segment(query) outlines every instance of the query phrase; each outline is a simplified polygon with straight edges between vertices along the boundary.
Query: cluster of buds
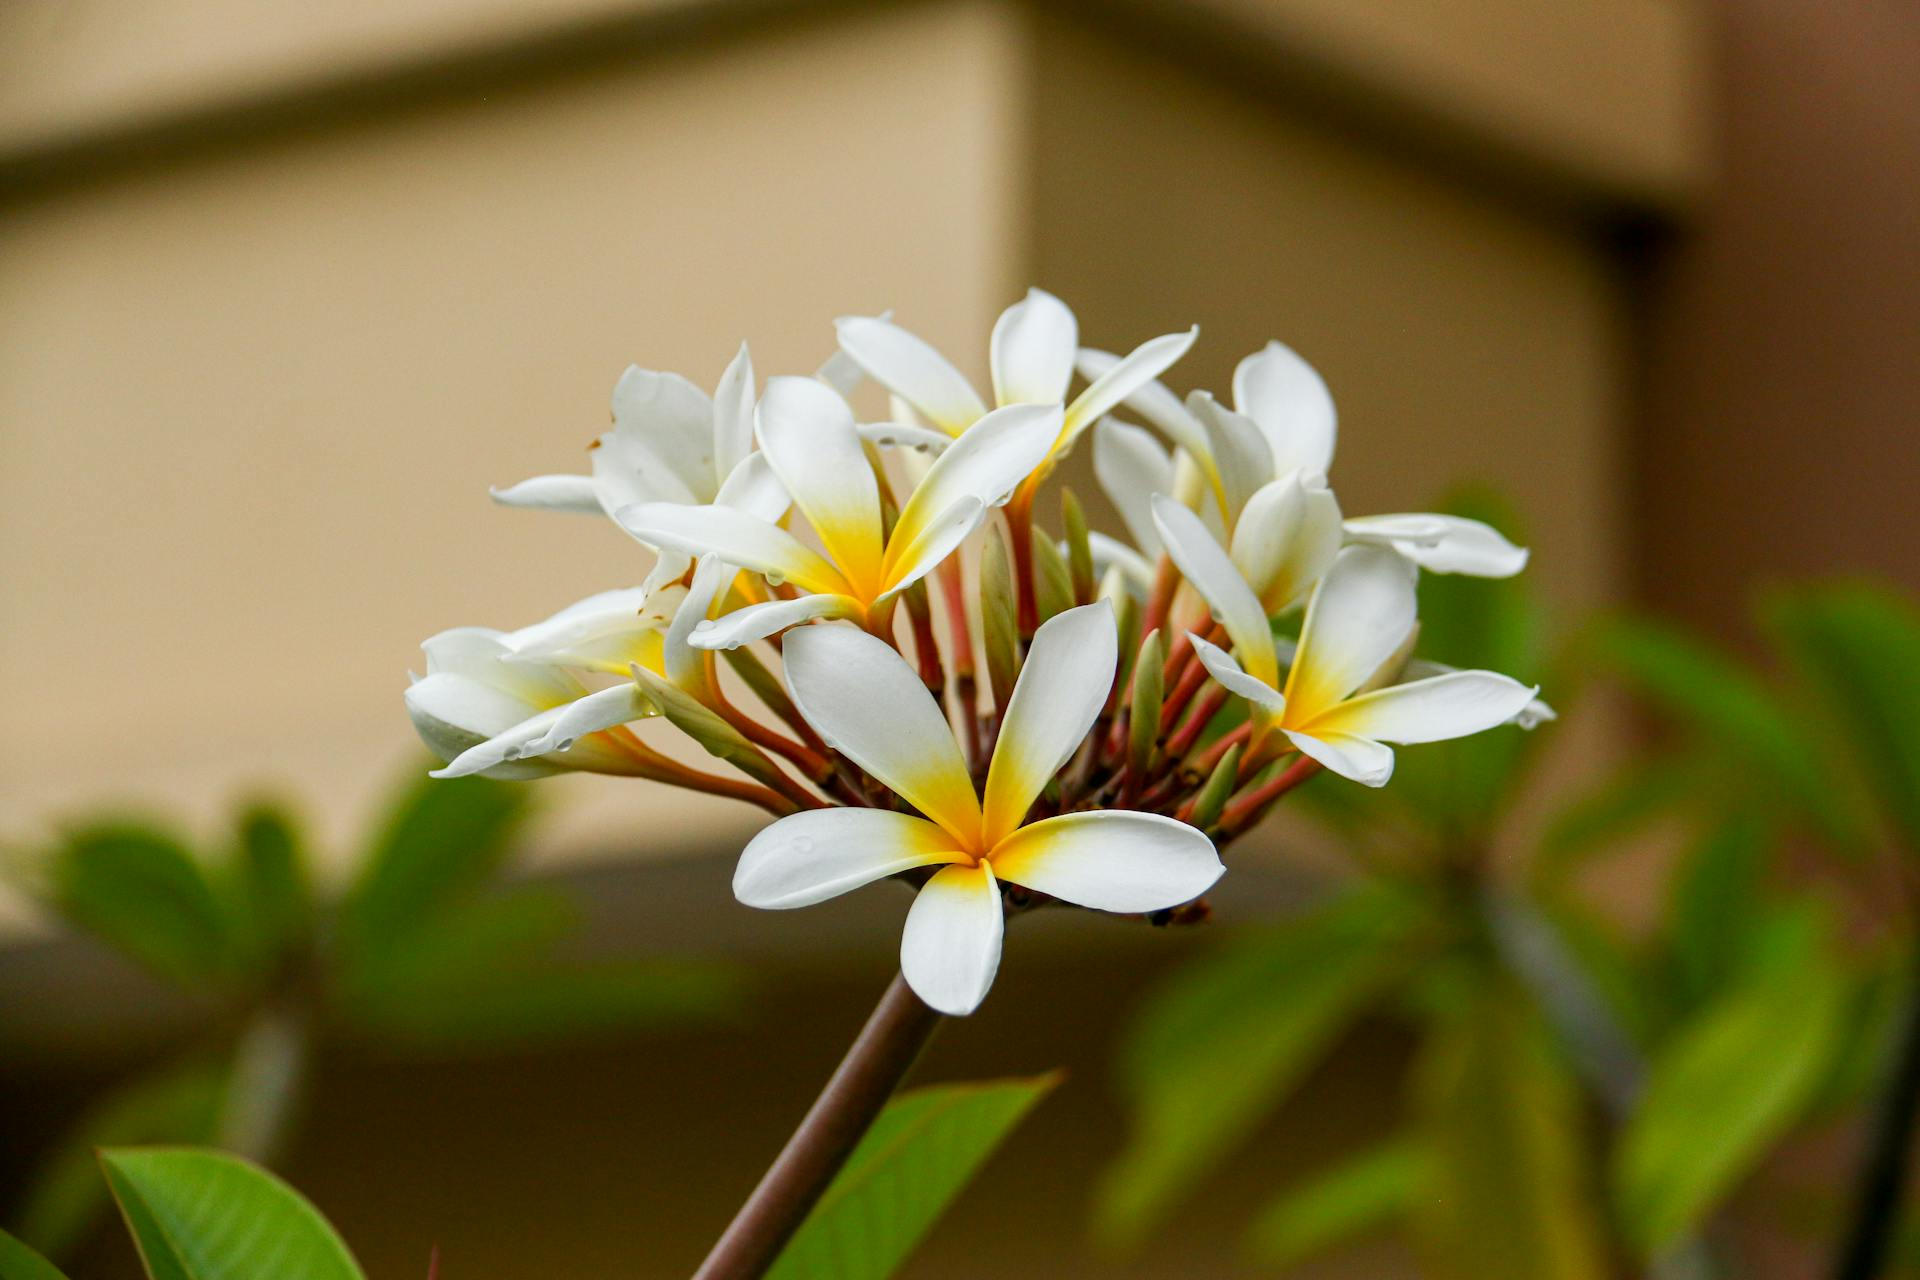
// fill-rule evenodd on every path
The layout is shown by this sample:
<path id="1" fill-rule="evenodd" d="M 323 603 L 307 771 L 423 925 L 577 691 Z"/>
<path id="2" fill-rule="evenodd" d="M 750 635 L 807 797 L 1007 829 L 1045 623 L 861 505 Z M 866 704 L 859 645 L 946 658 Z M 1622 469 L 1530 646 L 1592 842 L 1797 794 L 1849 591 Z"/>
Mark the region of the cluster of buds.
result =
<path id="1" fill-rule="evenodd" d="M 1532 689 L 1496 672 L 1451 670 L 1413 657 L 1419 571 L 1510 576 L 1527 557 L 1487 524 L 1429 513 L 1345 518 L 1328 483 L 1337 419 L 1323 380 L 1294 352 L 1274 342 L 1237 366 L 1231 410 L 1202 390 L 1180 399 L 1160 381 L 1198 331 L 1156 337 L 1122 357 L 1079 346 L 1077 321 L 1060 300 L 1035 289 L 999 317 L 989 345 L 994 407 L 935 349 L 885 317 L 840 320 L 837 351 L 814 376 L 757 379 L 744 346 L 710 396 L 676 375 L 629 368 L 613 392 L 613 428 L 593 445 L 591 474 L 538 477 L 494 494 L 505 505 L 604 514 L 657 557 L 641 586 L 598 594 L 522 631 L 459 628 L 426 641 L 427 672 L 406 695 L 415 726 L 452 775 L 535 777 L 573 769 L 631 775 L 739 798 L 777 816 L 744 850 L 733 881 L 740 901 L 767 909 L 804 906 L 889 876 L 917 886 L 902 945 L 902 971 L 920 998 L 943 1013 L 970 1013 L 994 980 L 1006 915 L 1049 901 L 1159 920 L 1194 917 L 1223 868 L 1218 851 L 1259 822 L 1287 791 L 1322 769 L 1374 787 L 1391 777 L 1394 743 L 1430 742 L 1551 716 Z M 1097 477 L 1127 526 L 1127 540 L 1092 532 L 1072 492 L 1061 491 L 1059 537 L 1036 524 L 1036 494 L 1062 458 L 1090 434 Z M 726 768 L 693 767 L 643 740 L 635 726 L 667 722 Z M 888 422 L 857 422 L 852 396 L 867 377 L 891 393 Z"/>

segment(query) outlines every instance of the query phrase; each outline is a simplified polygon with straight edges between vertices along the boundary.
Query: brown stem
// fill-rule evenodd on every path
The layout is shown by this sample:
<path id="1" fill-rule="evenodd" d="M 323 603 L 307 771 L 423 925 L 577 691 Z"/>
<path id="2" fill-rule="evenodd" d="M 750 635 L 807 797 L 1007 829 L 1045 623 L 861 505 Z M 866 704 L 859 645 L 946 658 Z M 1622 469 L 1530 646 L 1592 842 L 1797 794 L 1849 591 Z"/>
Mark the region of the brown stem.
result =
<path id="1" fill-rule="evenodd" d="M 888 1101 L 941 1021 L 941 1016 L 918 999 L 901 976 L 896 976 L 836 1071 L 785 1146 L 695 1274 L 694 1280 L 755 1280 L 767 1272 Z"/>
<path id="2" fill-rule="evenodd" d="M 1315 775 L 1321 767 L 1317 760 L 1304 756 L 1265 784 L 1244 793 L 1231 802 L 1223 812 L 1219 826 L 1228 839 L 1238 835 L 1258 821 L 1267 807 L 1291 790 Z"/>
<path id="3" fill-rule="evenodd" d="M 1039 625 L 1032 548 L 1033 527 L 1031 521 L 1032 490 L 1023 484 L 1005 508 L 1016 583 L 1018 628 L 1023 639 L 1032 635 Z"/>

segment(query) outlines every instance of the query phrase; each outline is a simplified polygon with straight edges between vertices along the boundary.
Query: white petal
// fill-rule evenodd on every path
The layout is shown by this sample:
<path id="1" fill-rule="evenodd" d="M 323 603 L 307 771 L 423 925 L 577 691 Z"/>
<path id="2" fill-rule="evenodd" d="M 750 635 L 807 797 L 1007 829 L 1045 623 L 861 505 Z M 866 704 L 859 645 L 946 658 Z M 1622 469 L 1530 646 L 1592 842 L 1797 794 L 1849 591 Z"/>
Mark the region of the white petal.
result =
<path id="1" fill-rule="evenodd" d="M 1557 711 L 1543 700 L 1535 696 L 1509 722 L 1520 728 L 1530 731 L 1546 723 L 1557 721 L 1559 717 Z M 1407 662 L 1403 671 L 1402 680 L 1407 683 L 1436 676 L 1454 673 L 1461 669 L 1427 659 L 1415 658 Z"/>
<path id="2" fill-rule="evenodd" d="M 571 749 L 585 736 L 657 714 L 657 710 L 637 684 L 627 681 L 587 695 L 564 707 L 542 735 L 526 744 L 524 755 L 538 755 Z"/>
<path id="3" fill-rule="evenodd" d="M 1036 630 L 1012 694 L 990 764 L 985 793 L 983 841 L 990 848 L 1018 827 L 1039 793 L 1080 746 L 1111 692 L 1117 661 L 1117 629 L 1111 605 L 1101 602 L 1064 610 Z"/>
<path id="4" fill-rule="evenodd" d="M 709 554 L 701 559 L 684 596 L 667 629 L 662 652 L 662 668 L 667 679 L 680 689 L 704 701 L 710 698 L 708 654 L 691 646 L 693 631 L 709 618 L 716 600 L 730 587 L 737 575 L 735 566 Z"/>
<path id="5" fill-rule="evenodd" d="M 815 376 L 845 397 L 850 399 L 863 382 L 866 375 L 860 365 L 843 351 L 836 349 L 816 370 Z M 889 309 L 876 318 L 882 322 L 889 321 L 894 313 Z"/>
<path id="6" fill-rule="evenodd" d="M 1078 324 L 1071 310 L 1055 296 L 1034 287 L 1023 300 L 1007 308 L 995 323 L 990 342 L 990 359 L 996 399 L 1001 406 L 1022 403 L 1063 403 L 1073 371 L 1078 337 Z"/>
<path id="7" fill-rule="evenodd" d="M 1190 349 L 1199 334 L 1197 326 L 1184 333 L 1168 334 L 1144 342 L 1090 384 L 1067 409 L 1063 437 L 1065 443 L 1158 377 Z"/>
<path id="8" fill-rule="evenodd" d="M 492 488 L 488 491 L 495 502 L 506 506 L 552 510 L 584 514 L 603 514 L 595 483 L 590 475 L 550 475 L 531 478 L 505 488 Z"/>
<path id="9" fill-rule="evenodd" d="M 977 498 L 969 496 L 960 499 L 921 530 L 913 543 L 902 546 L 899 541 L 897 528 L 894 542 L 890 545 L 884 590 L 878 598 L 881 603 L 915 583 L 963 544 L 966 539 L 985 519 L 986 509 Z"/>
<path id="10" fill-rule="evenodd" d="M 712 423 L 715 475 L 718 480 L 731 475 L 753 448 L 755 405 L 755 375 L 747 344 L 743 342 L 736 356 L 722 374 L 713 399 Z"/>
<path id="11" fill-rule="evenodd" d="M 1144 598 L 1150 589 L 1154 573 L 1154 565 L 1133 548 L 1104 534 L 1089 531 L 1088 542 L 1096 569 L 1104 574 L 1110 571 L 1118 573 L 1130 592 Z M 1156 531 L 1155 542 L 1157 547 L 1158 539 Z"/>
<path id="12" fill-rule="evenodd" d="M 1269 685 L 1278 683 L 1278 670 L 1268 618 L 1252 590 L 1195 513 L 1169 498 L 1156 497 L 1153 502 L 1154 519 L 1166 549 L 1190 585 L 1206 600 L 1239 651 L 1241 664 L 1256 678 Z"/>
<path id="13" fill-rule="evenodd" d="M 715 499 L 715 505 L 730 507 L 771 523 L 779 522 L 791 505 L 790 497 L 764 453 L 756 452 L 747 455 L 724 480 Z"/>
<path id="14" fill-rule="evenodd" d="M 615 432 L 603 434 L 589 454 L 590 468 L 599 502 L 609 516 L 621 506 L 650 501 L 692 504 L 709 500 L 712 494 L 697 484 L 691 486 L 655 448 L 653 443 L 636 432 Z"/>
<path id="15" fill-rule="evenodd" d="M 848 585 L 834 566 L 778 526 L 726 506 L 695 506 L 667 503 L 645 503 L 620 509 L 614 516 L 621 526 L 639 540 L 700 557 L 712 552 L 726 562 L 780 580 L 790 581 L 812 593 L 849 594 Z"/>
<path id="16" fill-rule="evenodd" d="M 1310 598 L 1294 663 L 1285 689 L 1293 722 L 1302 726 L 1349 695 L 1399 649 L 1416 621 L 1416 570 L 1410 562 L 1388 548 L 1358 544 L 1342 549 Z"/>
<path id="17" fill-rule="evenodd" d="M 1199 636 L 1189 634 L 1189 638 L 1201 662 L 1211 676 L 1226 690 L 1276 714 L 1284 712 L 1285 700 L 1279 692 L 1245 672 L 1232 656 Z"/>
<path id="18" fill-rule="evenodd" d="M 1340 507 L 1322 478 L 1295 471 L 1262 487 L 1250 497 L 1240 514 L 1231 542 L 1232 557 L 1270 614 L 1281 612 L 1301 600 L 1327 571 L 1340 548 L 1343 536 Z"/>
<path id="19" fill-rule="evenodd" d="M 714 447 L 713 404 L 706 393 L 678 374 L 658 372 L 630 366 L 618 381 L 610 402 L 615 424 L 613 438 L 626 444 L 643 446 L 647 456 L 658 459 L 684 487 L 693 501 L 710 502 L 716 493 L 718 478 Z"/>
<path id="20" fill-rule="evenodd" d="M 557 663 L 624 674 L 630 662 L 639 660 L 646 646 L 663 631 L 685 594 L 684 588 L 671 586 L 650 591 L 643 587 L 602 592 L 567 607 L 541 623 L 515 631 L 502 639 L 512 657 L 527 662 Z"/>
<path id="21" fill-rule="evenodd" d="M 858 616 L 862 609 L 861 603 L 849 597 L 837 595 L 804 595 L 794 599 L 779 599 L 744 607 L 715 619 L 696 622 L 690 637 L 691 646 L 703 650 L 733 649 L 815 619 Z"/>
<path id="22" fill-rule="evenodd" d="M 966 844 L 977 838 L 980 822 L 979 803 L 949 722 L 915 671 L 888 643 L 852 626 L 831 624 L 805 627 L 787 635 L 782 652 L 787 685 L 799 711 L 827 742 Z"/>
<path id="23" fill-rule="evenodd" d="M 906 449 L 936 457 L 955 441 L 953 436 L 908 422 L 891 421 L 878 423 L 859 424 L 857 429 L 863 439 L 878 446 Z"/>
<path id="24" fill-rule="evenodd" d="M 935 824 L 914 816 L 879 809 L 833 808 L 801 812 L 778 820 L 754 836 L 743 851 L 733 878 L 733 892 L 742 904 L 765 909 L 786 909 L 811 905 L 904 870 L 956 860 L 951 839 Z"/>
<path id="25" fill-rule="evenodd" d="M 991 863 L 1000 879 L 1088 908 L 1109 912 L 1132 913 L 1162 910 L 1193 900 L 1213 886 L 1226 871 L 1210 839 L 1192 826 L 1164 816 L 1122 810 L 1067 814 L 1024 827 L 992 852 Z"/>
<path id="26" fill-rule="evenodd" d="M 1326 732 L 1350 734 L 1395 743 L 1430 743 L 1469 735 L 1509 722 L 1522 714 L 1539 691 L 1492 671 L 1470 670 L 1447 673 L 1386 688 L 1348 700 L 1301 727 L 1317 735 Z"/>
<path id="27" fill-rule="evenodd" d="M 1383 786 L 1390 780 L 1394 767 L 1394 757 L 1391 749 L 1381 743 L 1358 737 L 1335 735 L 1315 737 L 1296 731 L 1286 731 L 1286 736 L 1300 751 L 1319 762 L 1331 771 L 1349 779 L 1373 787 Z"/>
<path id="28" fill-rule="evenodd" d="M 1262 432 L 1252 419 L 1220 406 L 1208 392 L 1196 391 L 1188 396 L 1188 407 L 1206 426 L 1213 465 L 1219 478 L 1219 498 L 1226 527 L 1233 528 L 1245 503 L 1258 488 L 1274 477 L 1273 456 Z"/>
<path id="29" fill-rule="evenodd" d="M 452 778 L 476 775 L 499 777 L 541 776 L 515 768 L 522 762 L 537 760 L 552 766 L 618 774 L 632 772 L 631 761 L 602 743 L 590 740 L 576 744 L 571 750 L 562 751 L 546 746 L 550 731 L 569 710 L 565 706 L 547 709 L 465 750 L 441 769 L 430 772 L 434 778 Z"/>
<path id="30" fill-rule="evenodd" d="M 1334 454 L 1337 422 L 1333 400 L 1321 376 L 1293 350 L 1276 341 L 1241 361 L 1232 380 L 1236 409 L 1256 421 L 1266 435 L 1274 457 L 1275 475 L 1296 469 L 1325 474 L 1330 470 Z"/>
<path id="31" fill-rule="evenodd" d="M 974 1012 L 990 988 L 1000 963 L 1005 914 L 993 873 L 984 862 L 977 867 L 949 866 L 934 875 L 919 892 L 909 913 L 902 940 L 901 963 L 903 976 L 919 998 L 938 1012 L 960 1017 Z"/>
<path id="32" fill-rule="evenodd" d="M 1046 459 L 1059 433 L 1062 416 L 1058 405 L 1017 405 L 992 411 L 978 421 L 936 459 L 899 514 L 889 543 L 889 566 L 897 553 L 921 537 L 928 523 L 950 511 L 956 502 L 969 497 L 988 507 L 999 505 Z"/>
<path id="33" fill-rule="evenodd" d="M 1152 380 L 1133 391 L 1122 403 L 1162 431 L 1172 442 L 1192 455 L 1203 459 L 1208 456 L 1209 446 L 1205 429 L 1174 393 L 1158 380 Z M 1120 364 L 1121 357 L 1099 349 L 1081 348 L 1077 362 L 1078 371 L 1090 382 L 1097 382 Z"/>
<path id="34" fill-rule="evenodd" d="M 1507 578 L 1521 572 L 1528 560 L 1528 549 L 1517 547 L 1490 525 L 1475 520 L 1439 514 L 1395 514 L 1351 519 L 1345 522 L 1346 533 L 1353 539 L 1391 545 L 1424 569 L 1438 573 L 1455 573 L 1488 578 Z"/>
<path id="35" fill-rule="evenodd" d="M 508 647 L 509 635 L 488 628 L 467 627 L 448 629 L 422 643 L 429 675 L 440 673 L 460 674 L 510 695 L 529 709 L 540 709 L 577 698 L 583 689 L 572 676 L 545 664 L 514 661 Z"/>
<path id="36" fill-rule="evenodd" d="M 866 317 L 844 317 L 835 322 L 841 349 L 872 378 L 912 404 L 923 416 L 952 435 L 959 435 L 987 410 L 969 381 L 940 353 L 917 336 L 887 321 Z"/>
<path id="37" fill-rule="evenodd" d="M 770 377 L 758 414 L 760 443 L 773 469 L 849 581 L 871 587 L 881 554 L 881 510 L 877 482 L 856 430 L 851 409 L 843 398 L 817 379 L 802 377 Z"/>
<path id="38" fill-rule="evenodd" d="M 466 676 L 450 672 L 438 672 L 414 681 L 405 692 L 405 706 L 418 735 L 433 752 L 444 760 L 452 760 L 474 746 L 528 718 L 536 710 L 505 691 Z"/>
<path id="39" fill-rule="evenodd" d="M 1151 500 L 1154 494 L 1172 495 L 1174 487 L 1174 464 L 1171 454 L 1147 431 L 1107 417 L 1095 427 L 1093 464 L 1096 477 L 1119 513 L 1137 547 L 1149 557 L 1157 557 L 1161 549 L 1158 533 L 1152 521 Z"/>

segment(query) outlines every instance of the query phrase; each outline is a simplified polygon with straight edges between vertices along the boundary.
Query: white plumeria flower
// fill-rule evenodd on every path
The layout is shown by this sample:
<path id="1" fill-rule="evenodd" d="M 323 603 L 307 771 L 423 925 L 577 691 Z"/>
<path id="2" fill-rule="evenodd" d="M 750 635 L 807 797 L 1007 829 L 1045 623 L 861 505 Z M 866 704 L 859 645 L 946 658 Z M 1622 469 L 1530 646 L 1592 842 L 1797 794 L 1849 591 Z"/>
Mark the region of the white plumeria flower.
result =
<path id="1" fill-rule="evenodd" d="M 1393 773 L 1394 755 L 1387 743 L 1424 743 L 1466 736 L 1516 719 L 1530 706 L 1539 690 L 1490 671 L 1454 671 L 1355 695 L 1405 643 L 1415 627 L 1417 570 L 1408 559 L 1384 547 L 1358 543 L 1342 550 L 1311 596 L 1283 691 L 1277 677 L 1281 657 L 1261 602 L 1194 513 L 1164 497 L 1154 504 L 1160 533 L 1177 566 L 1215 612 L 1239 655 L 1239 660 L 1200 637 L 1190 637 L 1205 668 L 1223 687 L 1249 701 L 1260 724 L 1278 728 L 1296 748 L 1338 774 L 1370 786 L 1383 786 Z"/>
<path id="2" fill-rule="evenodd" d="M 481 632 L 491 639 L 473 653 L 467 674 L 539 689 L 539 699 L 526 705 L 524 718 L 498 727 L 454 753 L 434 776 L 534 776 L 504 772 L 558 757 L 568 761 L 582 740 L 590 743 L 625 724 L 660 714 L 640 684 L 639 671 L 648 671 L 707 701 L 710 692 L 706 658 L 687 643 L 694 629 L 705 620 L 715 598 L 731 583 L 736 570 L 712 557 L 702 559 L 690 583 L 603 592 L 571 605 L 541 623 L 510 633 Z M 588 693 L 575 671 L 610 673 L 621 678 L 613 685 Z M 429 643 L 429 670 L 434 670 L 434 651 Z M 607 771 L 595 765 L 561 765 Z"/>
<path id="3" fill-rule="evenodd" d="M 771 378 L 758 416 L 762 455 L 817 533 L 825 553 L 815 551 L 774 523 L 721 505 L 699 507 L 649 502 L 620 510 L 616 517 L 637 539 L 693 555 L 711 554 L 807 593 L 747 607 L 695 630 L 692 643 L 705 649 L 734 647 L 808 620 L 843 617 L 862 621 L 945 559 L 1045 459 L 1062 422 L 1058 405 L 1015 405 L 990 413 L 936 458 L 885 536 L 878 483 L 845 399 L 814 378 Z"/>
<path id="4" fill-rule="evenodd" d="M 966 376 L 923 339 L 881 317 L 843 317 L 835 323 L 842 352 L 929 422 L 957 438 L 988 414 L 988 407 Z M 1001 408 L 1019 404 L 1064 404 L 1075 366 L 1079 327 L 1071 310 L 1057 297 L 1036 288 L 1000 315 L 991 334 L 989 352 L 995 404 Z M 1050 459 L 1069 451 L 1081 433 L 1137 390 L 1157 377 L 1189 350 L 1198 334 L 1196 329 L 1149 339 L 1094 379 L 1066 408 Z"/>
<path id="5" fill-rule="evenodd" d="M 404 695 L 409 715 L 423 742 L 444 760 L 459 763 L 433 773 L 440 777 L 480 774 L 498 778 L 528 779 L 574 770 L 634 775 L 644 772 L 634 754 L 613 734 L 602 731 L 569 736 L 565 745 L 530 751 L 527 746 L 545 737 L 561 718 L 590 696 L 583 684 L 563 667 L 513 657 L 508 634 L 483 628 L 458 628 L 435 635 L 423 644 L 428 674 L 414 680 Z"/>
<path id="6" fill-rule="evenodd" d="M 717 500 L 721 486 L 752 453 L 755 398 L 754 373 L 747 345 L 743 344 L 722 375 L 712 398 L 681 375 L 629 366 L 616 384 L 611 400 L 614 429 L 598 437 L 591 451 L 591 475 L 541 475 L 492 493 L 501 504 L 612 516 L 622 507 L 649 500 L 703 505 Z"/>
<path id="7" fill-rule="evenodd" d="M 906 661 L 883 641 L 848 626 L 812 626 L 788 635 L 783 649 L 787 683 L 798 710 L 831 745 L 913 805 L 925 817 L 878 809 L 831 808 L 782 817 L 755 837 L 744 850 L 733 881 L 737 899 L 751 907 L 788 908 L 810 905 L 891 875 L 920 868 L 940 868 L 921 887 L 906 921 L 901 953 L 902 973 L 923 1002 L 946 1014 L 967 1015 L 984 999 L 999 965 L 1005 916 L 998 885 L 1004 881 L 1094 910 L 1136 914 L 1173 907 L 1205 893 L 1225 871 L 1210 841 L 1195 828 L 1163 816 L 1127 811 L 1077 812 L 1023 825 L 1035 798 L 1084 740 L 1108 695 L 1115 672 L 1117 640 L 1111 608 L 1101 602 L 1062 612 L 1039 628 L 1015 688 L 988 772 L 983 803 L 975 790 L 946 716 Z"/>
<path id="8" fill-rule="evenodd" d="M 1334 460 L 1338 415 L 1324 380 L 1301 356 L 1281 343 L 1271 342 L 1239 363 L 1233 378 L 1234 406 L 1230 411 L 1204 392 L 1191 393 L 1184 403 L 1155 381 L 1132 394 L 1126 404 L 1162 430 L 1195 465 L 1215 499 L 1224 527 L 1233 533 L 1235 560 L 1244 559 L 1237 526 L 1265 487 L 1292 474 L 1314 496 L 1303 516 L 1308 528 L 1293 545 L 1324 553 L 1313 578 L 1329 564 L 1328 532 L 1340 527 L 1348 541 L 1388 544 L 1428 571 L 1498 578 L 1512 576 L 1524 568 L 1528 554 L 1484 522 L 1439 513 L 1396 514 L 1344 520 L 1324 481 Z M 1174 478 L 1174 459 L 1148 433 L 1108 421 L 1096 433 L 1096 466 L 1102 485 L 1133 528 L 1144 519 L 1153 492 L 1176 496 L 1192 507 L 1195 495 L 1181 492 Z M 1099 377 L 1118 358 L 1089 349 L 1078 360 L 1084 376 Z M 1248 547 L 1269 546 L 1269 528 L 1248 533 Z M 1315 556 L 1304 551 L 1290 578 L 1313 567 Z"/>

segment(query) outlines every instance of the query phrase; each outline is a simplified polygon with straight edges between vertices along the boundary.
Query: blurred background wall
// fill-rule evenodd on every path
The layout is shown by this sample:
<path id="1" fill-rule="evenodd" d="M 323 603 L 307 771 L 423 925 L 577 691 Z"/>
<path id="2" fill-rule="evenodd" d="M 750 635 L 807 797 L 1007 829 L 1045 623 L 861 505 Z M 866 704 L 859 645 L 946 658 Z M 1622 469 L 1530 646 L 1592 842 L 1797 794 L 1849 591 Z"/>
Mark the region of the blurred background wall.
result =
<path id="1" fill-rule="evenodd" d="M 1920 34 L 1899 4 L 1822 7 L 1796 0 L 1553 0 L 790 3 L 707 0 L 347 0 L 324 7 L 209 0 L 18 0 L 0 12 L 0 655 L 10 706 L 0 752 L 0 828 L 15 839 L 99 800 L 143 802 L 208 821 L 243 784 L 286 783 L 334 834 L 350 832 L 413 748 L 397 696 L 421 638 L 451 624 L 519 625 L 591 591 L 638 581 L 645 562 L 606 524 L 491 508 L 486 486 L 578 467 L 628 361 L 712 381 L 744 337 L 761 373 L 810 371 L 830 349 L 832 316 L 888 308 L 978 375 L 992 316 L 1031 282 L 1065 296 L 1091 342 L 1116 347 L 1195 322 L 1203 338 L 1173 382 L 1222 387 L 1239 356 L 1278 336 L 1322 368 L 1342 408 L 1339 490 L 1353 511 L 1419 509 L 1458 480 L 1492 481 L 1513 497 L 1553 596 L 1581 610 L 1641 594 L 1730 630 L 1757 572 L 1870 564 L 1916 581 L 1911 503 Z M 489 1275 L 531 1275 L 526 1240 L 566 1240 L 569 1273 L 629 1272 L 683 1274 L 799 1108 L 885 973 L 894 920 L 868 900 L 773 924 L 730 903 L 724 865 L 754 817 L 640 784 L 554 781 L 536 855 L 593 886 L 600 934 L 743 954 L 782 976 L 766 1007 L 788 1051 L 775 1074 L 728 1035 L 421 1070 L 341 1059 L 322 1073 L 322 1115 L 293 1170 L 383 1275 L 420 1265 L 426 1240 L 460 1241 Z M 1049 925 L 985 1012 L 943 1038 L 931 1073 L 1074 1066 L 1084 1082 L 1036 1121 L 1032 1217 L 987 1242 L 952 1226 L 936 1238 L 917 1275 L 1117 1273 L 1074 1256 L 1085 1174 L 1115 1140 L 1099 1084 L 1116 986 L 1176 957 L 1188 941 Z M 0 1033 L 14 1133 L 48 1133 L 85 1084 L 141 1050 L 147 995 L 103 965 L 40 941 L 14 901 L 14 943 L 0 954 Z M 1202 1221 L 1136 1274 L 1228 1267 Z M 1228 913 L 1271 905 L 1295 875 L 1279 836 Z M 1326 1083 L 1328 1114 L 1368 1095 L 1366 1070 Z M 1261 1159 L 1304 1160 L 1322 1139 L 1296 1127 Z"/>

